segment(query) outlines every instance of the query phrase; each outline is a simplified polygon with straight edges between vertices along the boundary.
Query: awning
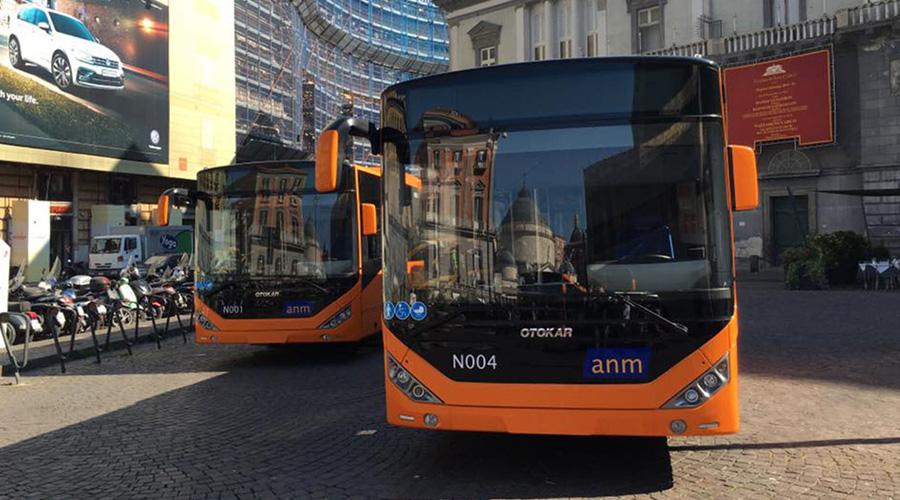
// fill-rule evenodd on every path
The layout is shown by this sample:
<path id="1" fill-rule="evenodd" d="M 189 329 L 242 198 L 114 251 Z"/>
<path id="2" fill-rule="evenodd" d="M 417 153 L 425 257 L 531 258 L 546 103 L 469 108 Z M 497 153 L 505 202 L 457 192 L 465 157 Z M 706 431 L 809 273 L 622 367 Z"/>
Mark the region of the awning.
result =
<path id="1" fill-rule="evenodd" d="M 816 192 L 823 193 L 857 196 L 900 196 L 900 188 L 887 188 L 883 189 L 863 189 L 841 190 L 819 190 Z"/>

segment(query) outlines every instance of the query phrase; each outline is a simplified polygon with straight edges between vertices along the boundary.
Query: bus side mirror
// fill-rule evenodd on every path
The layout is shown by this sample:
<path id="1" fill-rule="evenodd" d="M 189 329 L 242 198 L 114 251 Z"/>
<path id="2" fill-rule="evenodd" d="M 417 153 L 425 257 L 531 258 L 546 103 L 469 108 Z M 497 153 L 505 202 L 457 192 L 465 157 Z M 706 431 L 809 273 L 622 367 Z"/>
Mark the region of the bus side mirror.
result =
<path id="1" fill-rule="evenodd" d="M 333 192 L 337 187 L 341 153 L 340 136 L 338 130 L 324 130 L 320 135 L 316 146 L 315 171 L 315 186 L 317 192 L 322 193 Z"/>
<path id="2" fill-rule="evenodd" d="M 167 226 L 170 224 L 171 212 L 173 206 L 191 206 L 193 193 L 185 188 L 170 188 L 162 193 L 158 198 L 157 209 L 157 214 L 156 221 L 158 226 Z"/>
<path id="3" fill-rule="evenodd" d="M 353 137 L 362 138 L 368 140 L 373 154 L 379 154 L 380 136 L 378 129 L 368 121 L 354 118 L 345 117 L 337 120 L 326 127 L 319 136 L 316 148 L 316 161 L 315 184 L 317 192 L 323 193 L 335 191 L 341 183 L 341 178 L 345 165 L 349 165 L 352 160 Z"/>
<path id="4" fill-rule="evenodd" d="M 752 210 L 757 208 L 759 204 L 758 189 L 758 180 L 755 150 L 746 146 L 730 145 L 728 148 L 733 190 L 733 210 L 738 211 Z"/>
<path id="5" fill-rule="evenodd" d="M 159 196 L 156 216 L 157 218 L 156 222 L 158 226 L 169 226 L 170 217 L 171 199 L 169 195 L 165 193 Z"/>
<path id="6" fill-rule="evenodd" d="M 362 230 L 363 236 L 372 236 L 377 234 L 377 213 L 375 205 L 370 203 L 361 204 Z"/>

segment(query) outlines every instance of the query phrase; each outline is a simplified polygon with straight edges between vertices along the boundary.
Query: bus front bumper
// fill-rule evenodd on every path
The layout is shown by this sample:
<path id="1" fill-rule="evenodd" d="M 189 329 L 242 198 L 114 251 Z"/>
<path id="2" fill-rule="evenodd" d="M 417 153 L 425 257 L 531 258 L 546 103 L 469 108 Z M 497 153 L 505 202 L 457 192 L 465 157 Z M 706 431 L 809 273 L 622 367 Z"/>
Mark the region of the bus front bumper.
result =
<path id="1" fill-rule="evenodd" d="M 299 326 L 289 329 L 240 329 L 234 328 L 214 330 L 209 330 L 203 327 L 199 321 L 195 321 L 195 339 L 198 344 L 256 344 L 263 345 L 286 344 L 336 343 L 357 342 L 365 338 L 367 334 L 362 329 L 358 321 L 351 320 L 334 328 L 323 329 Z"/>
<path id="2" fill-rule="evenodd" d="M 639 410 L 603 409 L 512 408 L 508 407 L 462 406 L 418 403 L 411 400 L 386 380 L 387 419 L 390 425 L 426 429 L 510 433 L 519 434 L 637 436 L 684 436 L 729 434 L 738 432 L 737 384 L 729 384 L 699 407 L 687 409 L 643 409 Z"/>

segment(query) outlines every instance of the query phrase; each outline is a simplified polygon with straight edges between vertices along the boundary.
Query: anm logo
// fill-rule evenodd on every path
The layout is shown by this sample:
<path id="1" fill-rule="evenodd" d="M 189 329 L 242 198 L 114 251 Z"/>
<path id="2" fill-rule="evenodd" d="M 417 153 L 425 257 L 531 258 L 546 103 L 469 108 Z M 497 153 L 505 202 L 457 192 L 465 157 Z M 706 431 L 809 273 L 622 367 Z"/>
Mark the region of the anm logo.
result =
<path id="1" fill-rule="evenodd" d="M 590 348 L 586 353 L 583 365 L 583 378 L 589 380 L 631 379 L 636 380 L 642 380 L 648 378 L 651 352 L 649 348 Z"/>
<path id="2" fill-rule="evenodd" d="M 298 301 L 289 301 L 284 304 L 285 309 L 283 313 L 287 316 L 300 317 L 307 317 L 313 315 L 313 302 L 310 301 L 300 300 Z"/>

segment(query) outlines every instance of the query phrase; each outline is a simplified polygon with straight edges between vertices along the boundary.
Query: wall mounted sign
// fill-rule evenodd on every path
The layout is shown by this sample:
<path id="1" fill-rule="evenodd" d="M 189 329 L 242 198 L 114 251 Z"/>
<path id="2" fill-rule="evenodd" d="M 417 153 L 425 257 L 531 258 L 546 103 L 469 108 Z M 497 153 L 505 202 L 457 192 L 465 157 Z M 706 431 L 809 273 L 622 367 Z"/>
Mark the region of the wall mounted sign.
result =
<path id="1" fill-rule="evenodd" d="M 832 102 L 831 52 L 829 48 L 763 62 L 726 68 L 724 74 L 729 143 L 755 147 L 760 143 L 795 139 L 800 147 L 834 142 L 834 120 Z"/>

